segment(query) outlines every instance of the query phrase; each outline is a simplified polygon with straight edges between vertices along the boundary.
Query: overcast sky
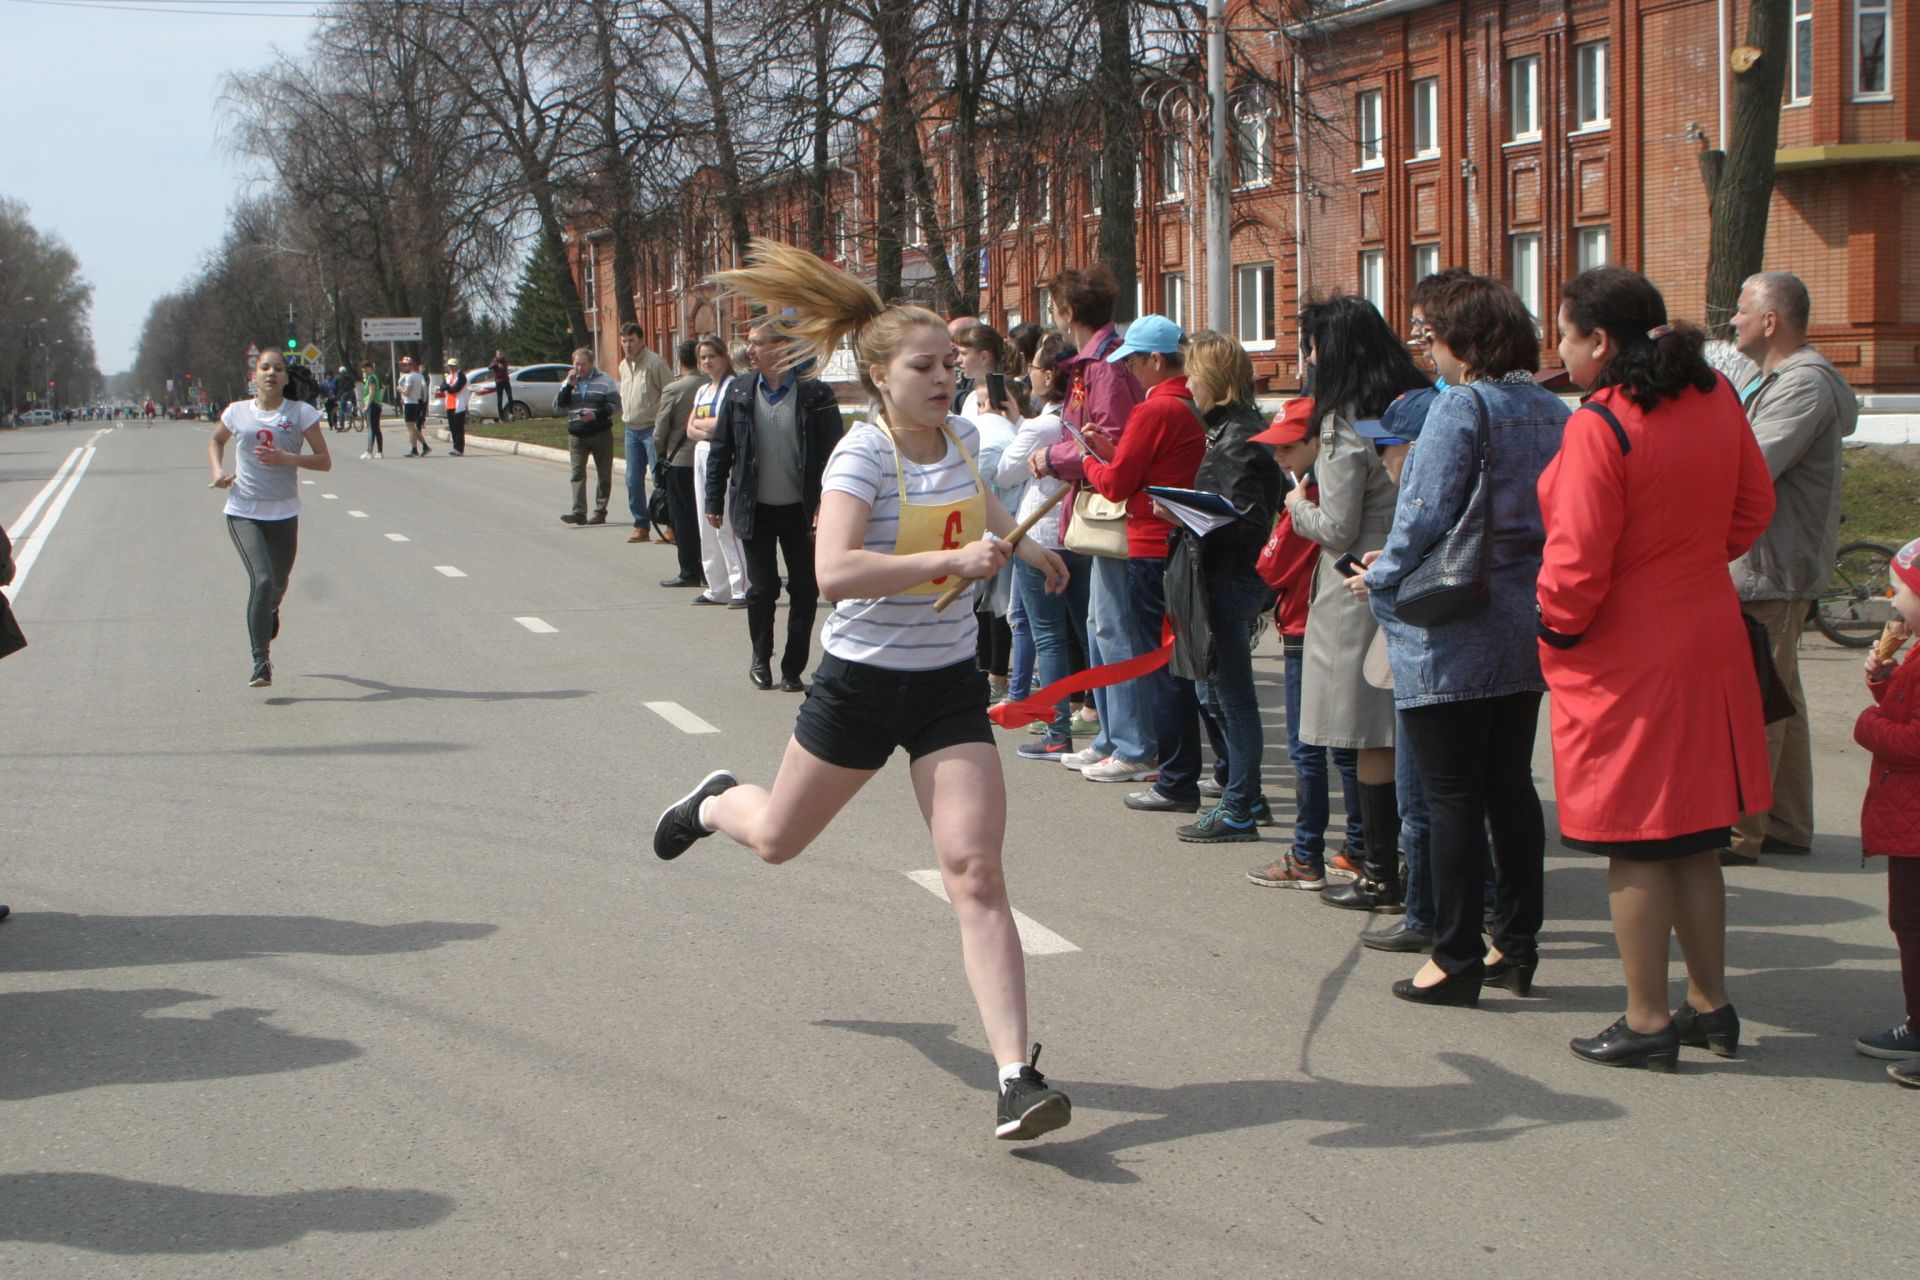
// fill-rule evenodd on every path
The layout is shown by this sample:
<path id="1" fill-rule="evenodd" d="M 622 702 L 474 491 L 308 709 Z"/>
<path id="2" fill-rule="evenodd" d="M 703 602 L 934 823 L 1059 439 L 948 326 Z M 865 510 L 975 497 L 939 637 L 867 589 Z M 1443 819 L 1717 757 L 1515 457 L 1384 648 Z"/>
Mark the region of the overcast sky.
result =
<path id="1" fill-rule="evenodd" d="M 274 47 L 301 50 L 318 5 L 299 0 L 0 0 L 0 49 L 0 194 L 26 202 L 34 226 L 65 239 L 94 288 L 93 331 L 103 374 L 129 368 L 150 303 L 188 279 L 223 236 L 228 207 L 243 191 L 243 165 L 227 155 L 221 142 L 218 97 L 225 73 L 259 67 L 271 58 Z"/>

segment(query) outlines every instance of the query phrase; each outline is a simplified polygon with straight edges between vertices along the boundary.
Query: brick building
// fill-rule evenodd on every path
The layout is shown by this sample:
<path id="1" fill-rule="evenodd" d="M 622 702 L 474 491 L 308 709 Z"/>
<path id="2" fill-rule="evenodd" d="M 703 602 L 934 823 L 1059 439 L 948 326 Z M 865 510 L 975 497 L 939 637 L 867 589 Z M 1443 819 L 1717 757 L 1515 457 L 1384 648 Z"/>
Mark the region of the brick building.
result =
<path id="1" fill-rule="evenodd" d="M 1232 94 L 1232 324 L 1270 390 L 1298 385 L 1294 316 L 1303 297 L 1361 292 L 1398 327 L 1414 281 L 1441 266 L 1461 265 L 1511 281 L 1551 332 L 1558 282 L 1601 262 L 1635 266 L 1656 280 L 1676 317 L 1703 319 L 1708 199 L 1700 156 L 1719 139 L 1732 72 L 1721 71 L 1747 20 L 1743 0 L 1367 0 L 1268 35 L 1239 34 L 1243 56 L 1270 69 L 1266 86 L 1243 85 Z M 1920 240 L 1920 42 L 1910 6 L 1887 0 L 1792 0 L 1792 47 L 1766 265 L 1800 273 L 1814 293 L 1813 339 L 1861 389 L 1920 391 L 1920 252 L 1902 251 Z M 1091 168 L 1071 154 L 996 156 L 983 187 L 992 220 L 979 269 L 982 317 L 999 327 L 1045 317 L 1050 274 L 1095 257 L 1099 217 Z M 1192 328 L 1206 319 L 1204 96 L 1187 76 L 1145 85 L 1146 137 L 1137 192 L 1139 311 L 1159 311 Z M 654 344 L 730 324 L 700 281 L 729 251 L 707 173 L 642 257 L 639 309 Z M 833 175 L 830 257 L 871 280 L 874 168 L 863 144 L 850 140 Z M 804 180 L 797 176 L 764 183 L 748 215 L 756 233 L 804 241 Z M 573 247 L 583 284 L 611 277 L 605 239 L 582 225 Z M 940 173 L 937 209 L 913 214 L 957 223 L 959 174 Z M 921 251 L 906 250 L 908 292 L 930 275 Z M 601 346 L 614 350 L 611 299 L 599 298 Z"/>

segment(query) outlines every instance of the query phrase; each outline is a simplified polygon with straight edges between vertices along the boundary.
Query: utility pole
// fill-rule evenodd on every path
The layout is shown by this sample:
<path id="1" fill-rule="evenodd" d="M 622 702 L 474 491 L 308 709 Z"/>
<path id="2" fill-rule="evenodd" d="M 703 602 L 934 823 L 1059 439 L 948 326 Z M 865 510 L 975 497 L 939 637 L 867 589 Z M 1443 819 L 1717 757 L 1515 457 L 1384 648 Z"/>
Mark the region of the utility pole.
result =
<path id="1" fill-rule="evenodd" d="M 1227 134 L 1228 110 L 1226 98 L 1226 19 L 1223 0 L 1207 0 L 1207 80 L 1210 105 L 1210 150 L 1206 210 L 1208 327 L 1219 333 L 1231 333 L 1229 168 Z"/>

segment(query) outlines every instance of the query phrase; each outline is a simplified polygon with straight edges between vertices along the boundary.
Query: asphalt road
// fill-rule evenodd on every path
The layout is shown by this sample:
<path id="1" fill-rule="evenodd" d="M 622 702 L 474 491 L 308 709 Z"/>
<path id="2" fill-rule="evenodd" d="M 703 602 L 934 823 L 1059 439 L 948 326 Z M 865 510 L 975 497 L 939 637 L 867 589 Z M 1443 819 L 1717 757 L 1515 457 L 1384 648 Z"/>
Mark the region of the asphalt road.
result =
<path id="1" fill-rule="evenodd" d="M 1554 850 L 1537 998 L 1490 992 L 1479 1012 L 1412 1009 L 1387 993 L 1415 965 L 1357 947 L 1358 918 L 1242 878 L 1264 847 L 1179 845 L 1170 818 L 1125 812 L 1121 792 L 1006 753 L 1012 800 L 1008 865 L 1016 907 L 1067 946 L 1029 957 L 1034 1027 L 1048 1073 L 1076 1103 L 1070 1129 L 1018 1148 L 992 1140 L 991 1067 L 962 976 L 949 911 L 909 874 L 934 865 L 902 768 L 888 769 L 804 858 L 775 870 L 719 838 L 663 865 L 647 849 L 654 814 L 712 766 L 770 779 L 797 699 L 748 685 L 743 614 L 688 607 L 663 547 L 626 545 L 623 527 L 567 529 L 562 467 L 484 454 L 361 462 L 351 435 L 333 473 L 311 476 L 272 689 L 248 690 L 242 571 L 206 481 L 205 424 L 0 432 L 0 518 L 16 521 L 76 449 L 90 449 L 37 509 L 41 538 L 17 604 L 32 647 L 0 665 L 1 898 L 15 907 L 0 940 L 0 1275 L 19 1277 L 833 1276 L 1607 1276 L 1877 1274 L 1909 1256 L 1916 1099 L 1850 1046 L 1901 1012 L 1880 867 L 1861 869 L 1855 833 L 1866 762 L 1849 742 L 1859 662 L 1815 639 L 1805 649 L 1817 712 L 1820 839 L 1814 857 L 1734 874 L 1730 890 L 1732 986 L 1750 1044 L 1736 1062 L 1689 1051 L 1676 1077 L 1606 1071 L 1574 1060 L 1565 1042 L 1611 1021 L 1623 1003 L 1597 862 Z M 1269 639 L 1258 672 L 1277 707 L 1279 660 Z M 1284 750 L 1267 761 L 1274 796 L 1287 796 Z"/>

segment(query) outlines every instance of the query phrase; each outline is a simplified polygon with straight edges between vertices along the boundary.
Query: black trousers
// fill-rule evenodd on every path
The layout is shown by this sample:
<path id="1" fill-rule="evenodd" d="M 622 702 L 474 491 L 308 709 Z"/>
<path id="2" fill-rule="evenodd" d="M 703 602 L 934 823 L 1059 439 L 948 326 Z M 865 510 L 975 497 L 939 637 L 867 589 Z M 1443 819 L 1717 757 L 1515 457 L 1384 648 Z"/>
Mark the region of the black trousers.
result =
<path id="1" fill-rule="evenodd" d="M 785 562 L 788 603 L 787 638 L 780 664 L 781 677 L 799 679 L 807 664 L 819 594 L 815 571 L 811 518 L 802 504 L 772 506 L 756 503 L 752 537 L 742 540 L 747 580 L 748 623 L 754 663 L 771 664 L 775 610 L 782 583 L 776 562 L 776 549 Z"/>
<path id="2" fill-rule="evenodd" d="M 701 516 L 695 499 L 694 467 L 669 465 L 662 470 L 669 514 L 669 524 L 674 534 L 680 576 L 684 579 L 699 579 L 704 576 L 700 553 Z"/>
<path id="3" fill-rule="evenodd" d="M 1490 860 L 1495 900 L 1493 939 L 1501 954 L 1523 960 L 1534 958 L 1543 917 L 1544 819 L 1530 771 L 1541 693 L 1518 694 L 1401 709 L 1400 720 L 1425 792 L 1430 818 L 1429 856 L 1436 910 L 1434 960 L 1449 973 L 1463 972 L 1484 956 L 1480 930 Z M 1487 836 L 1492 833 L 1491 860 Z"/>
<path id="4" fill-rule="evenodd" d="M 447 415 L 448 430 L 451 437 L 452 448 L 453 452 L 464 452 L 467 411 L 449 411 Z"/>

